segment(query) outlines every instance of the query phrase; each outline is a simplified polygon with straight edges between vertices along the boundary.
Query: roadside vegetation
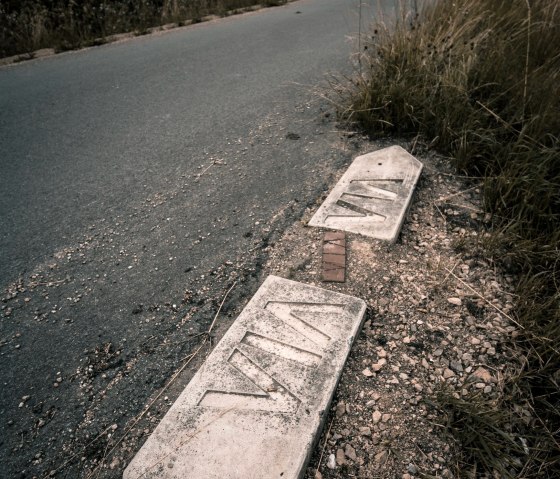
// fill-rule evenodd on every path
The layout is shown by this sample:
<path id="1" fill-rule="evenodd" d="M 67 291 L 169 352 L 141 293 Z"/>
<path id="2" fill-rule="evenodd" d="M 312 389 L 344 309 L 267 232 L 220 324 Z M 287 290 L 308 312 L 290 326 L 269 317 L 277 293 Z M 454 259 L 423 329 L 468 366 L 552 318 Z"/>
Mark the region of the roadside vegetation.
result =
<path id="1" fill-rule="evenodd" d="M 337 85 L 341 115 L 347 120 L 357 123 L 372 136 L 396 135 L 420 138 L 453 161 L 459 172 L 483 183 L 483 201 L 492 225 L 488 234 L 479 236 L 479 242 L 461 246 L 492 259 L 495 265 L 517 276 L 515 320 L 521 326 L 511 342 L 519 359 L 505 379 L 499 399 L 490 400 L 481 395 L 454 396 L 442 390 L 438 397 L 440 407 L 448 419 L 448 428 L 462 452 L 457 474 L 467 477 L 501 477 L 545 478 L 560 477 L 560 144 L 560 4 L 549 0 L 443 0 L 430 3 L 422 12 L 404 11 L 395 25 L 376 24 L 361 43 L 360 72 L 356 77 Z"/>
<path id="2" fill-rule="evenodd" d="M 0 57 L 31 53 L 41 48 L 54 48 L 57 52 L 106 42 L 112 35 L 129 32 L 140 34 L 148 32 L 150 28 L 173 23 L 179 25 L 198 22 L 208 15 L 217 15 L 224 16 L 256 5 L 269 6 L 284 4 L 288 0 L 87 0 L 0 0 Z"/>

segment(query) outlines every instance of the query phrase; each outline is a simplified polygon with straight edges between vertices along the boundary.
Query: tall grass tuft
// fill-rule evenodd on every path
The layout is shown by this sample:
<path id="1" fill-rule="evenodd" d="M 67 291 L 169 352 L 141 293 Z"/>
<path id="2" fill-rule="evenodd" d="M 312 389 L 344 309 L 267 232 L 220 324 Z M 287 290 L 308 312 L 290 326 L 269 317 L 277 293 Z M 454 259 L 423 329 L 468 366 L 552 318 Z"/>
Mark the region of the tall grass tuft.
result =
<path id="1" fill-rule="evenodd" d="M 465 460 L 483 472 L 499 477 L 560 477 L 560 74 L 560 2 L 547 0 L 443 0 L 428 3 L 419 15 L 404 10 L 395 23 L 375 25 L 367 38 L 362 40 L 361 72 L 343 92 L 341 116 L 358 123 L 372 135 L 422 135 L 438 150 L 452 158 L 458 169 L 474 176 L 484 176 L 484 205 L 493 218 L 494 233 L 486 251 L 518 276 L 516 314 L 524 329 L 516 340 L 524 357 L 521 368 L 509 382 L 499 403 L 489 404 L 474 396 L 465 401 L 443 394 L 439 398 L 450 414 L 450 429 L 464 446 Z M 520 407 L 529 408 L 533 417 L 528 428 L 516 412 Z"/>

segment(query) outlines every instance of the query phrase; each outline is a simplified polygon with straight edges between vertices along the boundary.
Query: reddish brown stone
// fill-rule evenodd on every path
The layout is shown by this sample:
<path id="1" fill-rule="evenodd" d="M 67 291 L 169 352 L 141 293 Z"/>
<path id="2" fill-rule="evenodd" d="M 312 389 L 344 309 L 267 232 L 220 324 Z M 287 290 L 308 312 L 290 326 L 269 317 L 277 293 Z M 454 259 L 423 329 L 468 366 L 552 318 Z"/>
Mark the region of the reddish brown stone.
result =
<path id="1" fill-rule="evenodd" d="M 345 282 L 346 252 L 345 246 L 346 244 L 344 232 L 325 232 L 323 244 L 323 255 L 322 268 L 323 272 L 322 276 L 324 281 L 337 282 Z"/>
<path id="2" fill-rule="evenodd" d="M 323 262 L 325 265 L 327 264 L 335 266 L 344 268 L 345 266 L 346 260 L 345 255 L 323 254 Z"/>
<path id="3" fill-rule="evenodd" d="M 323 281 L 334 282 L 344 282 L 345 280 L 345 272 L 344 268 L 335 268 L 337 269 L 324 270 L 323 273 Z"/>
<path id="4" fill-rule="evenodd" d="M 345 255 L 345 247 L 342 245 L 337 244 L 329 242 L 325 242 L 323 246 L 323 252 L 324 254 L 328 254 Z"/>
<path id="5" fill-rule="evenodd" d="M 344 232 L 336 231 L 326 231 L 324 235 L 324 240 L 325 242 L 330 241 L 345 240 L 345 234 Z"/>

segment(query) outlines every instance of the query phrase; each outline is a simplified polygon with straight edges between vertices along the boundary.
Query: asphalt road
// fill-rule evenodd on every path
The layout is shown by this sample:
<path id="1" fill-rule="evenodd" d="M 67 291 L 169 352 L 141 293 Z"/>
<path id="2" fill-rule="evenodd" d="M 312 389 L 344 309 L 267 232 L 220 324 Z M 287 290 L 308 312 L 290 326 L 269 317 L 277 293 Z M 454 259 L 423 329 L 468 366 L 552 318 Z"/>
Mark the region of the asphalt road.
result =
<path id="1" fill-rule="evenodd" d="M 302 0 L 284 6 L 6 67 L 0 69 L 0 360 L 0 477 L 41 477 L 53 470 L 61 477 L 85 477 L 107 450 L 107 434 L 87 445 L 113 423 L 119 433 L 178 368 L 212 320 L 226 289 L 236 284 L 223 308 L 221 328 L 226 328 L 262 279 L 258 273 L 268 245 L 322 195 L 333 174 L 350 160 L 352 153 L 342 141 L 329 109 L 312 90 L 331 71 L 350 73 L 353 44 L 347 38 L 358 30 L 357 0 Z M 176 392 L 172 392 L 141 430 L 124 440 L 120 458 L 102 473 L 117 478 L 143 439 L 144 431 L 153 428 Z"/>

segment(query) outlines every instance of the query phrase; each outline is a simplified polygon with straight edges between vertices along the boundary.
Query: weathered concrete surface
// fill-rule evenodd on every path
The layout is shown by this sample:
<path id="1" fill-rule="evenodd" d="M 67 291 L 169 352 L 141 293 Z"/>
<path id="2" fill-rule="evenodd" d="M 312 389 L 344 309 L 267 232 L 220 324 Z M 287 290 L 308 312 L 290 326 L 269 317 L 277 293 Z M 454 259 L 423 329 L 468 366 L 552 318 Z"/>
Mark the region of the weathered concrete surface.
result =
<path id="1" fill-rule="evenodd" d="M 397 239 L 416 185 L 422 170 L 423 164 L 399 146 L 393 146 L 358 157 L 357 157 L 312 218 L 308 225 L 343 230 L 393 242 Z"/>
<path id="2" fill-rule="evenodd" d="M 273 276 L 269 276 L 219 343 L 123 474 L 125 479 L 150 478 L 237 478 L 241 479 L 298 478 L 302 476 L 352 344 L 362 324 L 366 306 L 363 300 Z"/>

